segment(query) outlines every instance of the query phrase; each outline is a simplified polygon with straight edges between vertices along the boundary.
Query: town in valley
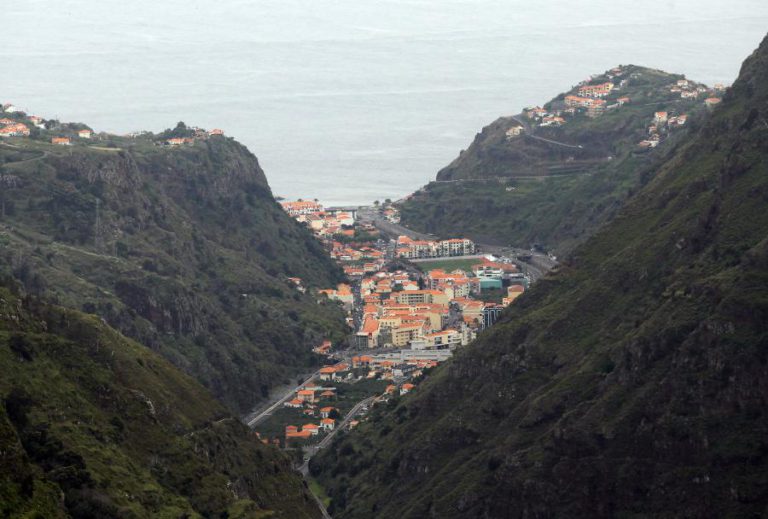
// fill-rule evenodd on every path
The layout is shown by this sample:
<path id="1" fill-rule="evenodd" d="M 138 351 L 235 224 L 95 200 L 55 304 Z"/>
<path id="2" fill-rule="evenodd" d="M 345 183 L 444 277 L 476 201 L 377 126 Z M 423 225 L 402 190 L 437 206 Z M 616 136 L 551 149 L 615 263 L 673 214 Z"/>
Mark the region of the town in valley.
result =
<path id="1" fill-rule="evenodd" d="M 312 453 L 327 444 L 337 431 L 356 427 L 372 407 L 418 390 L 419 383 L 434 367 L 450 358 L 456 350 L 469 344 L 479 332 L 495 324 L 504 308 L 513 303 L 528 287 L 531 279 L 521 267 L 525 265 L 517 257 L 491 254 L 468 238 L 441 239 L 419 235 L 399 226 L 398 209 L 390 200 L 367 207 L 325 207 L 317 200 L 281 201 L 284 210 L 318 237 L 330 255 L 343 269 L 346 281 L 335 286 L 316 290 L 316 298 L 334 301 L 345 310 L 350 333 L 347 343 L 335 344 L 326 339 L 312 350 L 323 359 L 323 366 L 248 421 L 262 441 L 296 452 Z M 300 278 L 290 277 L 285 280 L 293 289 L 305 293 L 308 289 Z"/>

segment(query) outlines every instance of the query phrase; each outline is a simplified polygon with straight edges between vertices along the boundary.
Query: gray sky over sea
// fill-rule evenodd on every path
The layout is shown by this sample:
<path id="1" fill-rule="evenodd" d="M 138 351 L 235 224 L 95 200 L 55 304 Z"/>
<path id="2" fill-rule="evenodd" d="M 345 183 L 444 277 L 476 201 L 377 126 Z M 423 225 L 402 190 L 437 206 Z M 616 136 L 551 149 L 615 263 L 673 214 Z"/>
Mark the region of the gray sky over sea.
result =
<path id="1" fill-rule="evenodd" d="M 87 123 L 99 131 L 163 130 L 180 120 L 206 128 L 219 127 L 248 146 L 259 157 L 276 196 L 318 198 L 327 203 L 367 203 L 377 198 L 399 198 L 424 184 L 469 144 L 476 132 L 499 116 L 518 113 L 524 105 L 540 104 L 579 81 L 618 64 L 633 63 L 680 73 L 706 83 L 733 82 L 741 63 L 768 32 L 768 3 L 764 0 L 680 0 L 660 1 L 598 0 L 576 3 L 548 0 L 331 0 L 316 2 L 292 0 L 170 0 L 94 1 L 3 0 L 0 10 L 5 42 L 1 49 L 0 102 L 11 102 L 37 115 Z"/>

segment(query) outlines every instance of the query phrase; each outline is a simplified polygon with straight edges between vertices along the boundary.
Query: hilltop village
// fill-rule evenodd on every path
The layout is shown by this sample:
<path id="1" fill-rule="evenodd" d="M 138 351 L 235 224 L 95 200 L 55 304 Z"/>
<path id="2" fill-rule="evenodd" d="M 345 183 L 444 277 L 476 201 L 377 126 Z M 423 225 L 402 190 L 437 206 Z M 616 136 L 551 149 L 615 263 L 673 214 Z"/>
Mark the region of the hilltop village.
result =
<path id="1" fill-rule="evenodd" d="M 207 130 L 199 127 L 187 127 L 181 123 L 174 129 L 156 135 L 150 132 L 134 132 L 123 135 L 117 135 L 104 132 L 97 133 L 91 128 L 83 124 L 62 122 L 56 119 L 47 119 L 37 115 L 32 115 L 10 103 L 5 103 L 0 108 L 0 138 L 9 143 L 11 138 L 25 138 L 31 141 L 41 141 L 57 146 L 71 146 L 79 144 L 93 147 L 97 145 L 100 140 L 102 144 L 114 144 L 113 140 L 132 139 L 145 139 L 151 141 L 158 146 L 174 147 L 185 145 L 191 145 L 198 141 L 205 140 L 214 136 L 224 136 L 224 131 L 220 129 Z"/>
<path id="2" fill-rule="evenodd" d="M 510 260 L 482 255 L 473 241 L 465 238 L 440 239 L 418 239 L 404 235 L 386 236 L 374 224 L 376 220 L 399 222 L 397 210 L 390 203 L 378 204 L 361 218 L 361 208 L 325 208 L 316 200 L 281 201 L 284 211 L 313 231 L 346 274 L 347 281 L 336 286 L 318 290 L 317 297 L 335 301 L 345 309 L 352 334 L 349 343 L 335 345 L 326 340 L 313 349 L 330 361 L 272 408 L 269 414 L 256 428 L 264 441 L 289 448 L 324 445 L 339 428 L 354 428 L 370 406 L 413 392 L 428 371 L 452 356 L 455 350 L 470 343 L 480 331 L 495 324 L 502 310 L 525 291 L 529 281 Z M 307 290 L 300 278 L 290 278 L 286 280 L 296 290 L 303 292 Z"/>
<path id="3" fill-rule="evenodd" d="M 507 139 L 513 139 L 533 128 L 561 127 L 569 121 L 580 116 L 594 119 L 633 104 L 644 103 L 647 99 L 631 97 L 625 93 L 635 83 L 643 83 L 642 74 L 629 67 L 615 67 L 604 74 L 580 83 L 568 93 L 550 103 L 544 107 L 536 106 L 524 108 L 523 113 L 526 120 L 519 121 L 506 131 Z M 694 107 L 696 102 L 701 102 L 706 108 L 711 108 L 718 104 L 726 87 L 719 83 L 710 88 L 702 84 L 683 78 L 666 87 L 663 91 L 670 102 L 680 102 L 680 110 L 675 113 L 659 112 L 648 127 L 648 137 L 636 144 L 642 148 L 656 147 L 668 132 L 685 125 L 688 116 L 683 110 Z"/>

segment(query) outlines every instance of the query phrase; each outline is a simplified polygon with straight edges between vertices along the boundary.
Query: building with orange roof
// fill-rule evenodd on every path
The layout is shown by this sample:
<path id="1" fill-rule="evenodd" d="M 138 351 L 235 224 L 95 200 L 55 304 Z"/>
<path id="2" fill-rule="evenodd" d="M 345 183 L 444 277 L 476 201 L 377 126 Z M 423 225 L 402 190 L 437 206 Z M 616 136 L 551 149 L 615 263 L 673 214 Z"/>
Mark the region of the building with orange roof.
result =
<path id="1" fill-rule="evenodd" d="M 410 344 L 410 342 L 424 333 L 424 324 L 413 324 L 411 325 L 402 325 L 391 330 L 392 344 L 396 347 L 402 348 Z"/>
<path id="2" fill-rule="evenodd" d="M 550 126 L 560 126 L 566 122 L 564 118 L 560 116 L 556 116 L 547 116 L 542 119 L 540 125 L 545 127 Z"/>
<path id="3" fill-rule="evenodd" d="M 300 398 L 296 398 L 291 400 L 284 403 L 284 407 L 295 408 L 301 408 L 303 405 L 303 400 L 299 399 Z"/>
<path id="4" fill-rule="evenodd" d="M 14 123 L 6 126 L 0 130 L 0 137 L 11 137 L 16 136 L 21 137 L 25 137 L 30 135 L 30 131 L 28 127 L 21 123 Z"/>
<path id="5" fill-rule="evenodd" d="M 327 366 L 319 369 L 319 376 L 320 380 L 327 381 L 334 379 L 336 375 L 336 369 L 331 366 Z"/>
<path id="6" fill-rule="evenodd" d="M 337 409 L 336 408 L 331 406 L 327 406 L 320 409 L 320 414 L 322 418 L 328 418 L 333 411 Z"/>
<path id="7" fill-rule="evenodd" d="M 363 320 L 363 324 L 360 330 L 356 335 L 356 339 L 358 347 L 363 347 L 374 348 L 378 346 L 380 332 L 378 319 L 371 315 L 367 315 Z"/>
<path id="8" fill-rule="evenodd" d="M 321 204 L 313 201 L 309 201 L 297 200 L 299 201 L 287 202 L 280 202 L 283 208 L 290 216 L 295 217 L 302 215 L 306 215 L 321 212 L 323 208 Z"/>
<path id="9" fill-rule="evenodd" d="M 356 356 L 352 358 L 352 364 L 353 368 L 366 367 L 370 364 L 372 358 L 366 354 L 361 356 Z"/>
<path id="10" fill-rule="evenodd" d="M 324 340 L 322 343 L 314 348 L 313 349 L 314 352 L 320 354 L 328 354 L 332 348 L 332 344 L 330 340 Z"/>
<path id="11" fill-rule="evenodd" d="M 410 383 L 406 383 L 401 386 L 400 391 L 400 395 L 403 395 L 408 393 L 412 391 L 415 387 L 415 385 Z"/>
<path id="12" fill-rule="evenodd" d="M 330 418 L 324 418 L 320 420 L 320 425 L 322 429 L 327 431 L 331 431 L 335 428 L 335 424 L 336 422 L 334 419 Z"/>
<path id="13" fill-rule="evenodd" d="M 707 107 L 712 107 L 720 103 L 722 99 L 715 97 L 711 97 L 706 99 L 705 100 L 704 102 Z"/>
<path id="14" fill-rule="evenodd" d="M 609 82 L 599 84 L 595 85 L 584 85 L 579 87 L 578 92 L 579 96 L 591 98 L 601 98 L 606 96 L 610 94 L 614 87 L 614 83 Z"/>
<path id="15" fill-rule="evenodd" d="M 302 426 L 302 432 L 305 431 L 309 431 L 309 433 L 313 435 L 317 435 L 319 432 L 320 428 L 321 427 L 315 424 L 310 423 Z"/>
<path id="16" fill-rule="evenodd" d="M 528 118 L 533 119 L 544 116 L 547 112 L 547 110 L 541 107 L 536 106 L 534 107 L 529 107 L 524 109 L 524 112 Z"/>
<path id="17" fill-rule="evenodd" d="M 286 443 L 289 440 L 308 440 L 312 436 L 316 434 L 308 430 L 301 430 L 303 431 L 285 432 Z"/>
<path id="18" fill-rule="evenodd" d="M 315 399 L 315 392 L 310 389 L 304 389 L 297 392 L 297 399 L 304 402 L 314 403 Z"/>
<path id="19" fill-rule="evenodd" d="M 330 299 L 337 300 L 343 303 L 347 307 L 351 307 L 354 302 L 354 297 L 350 286 L 341 282 L 336 289 L 322 289 L 317 292 L 326 295 Z"/>
<path id="20" fill-rule="evenodd" d="M 606 101 L 605 100 L 588 97 L 583 97 L 571 95 L 567 95 L 564 100 L 566 105 L 571 107 L 587 109 L 587 115 L 591 117 L 595 117 L 603 113 L 605 110 Z"/>

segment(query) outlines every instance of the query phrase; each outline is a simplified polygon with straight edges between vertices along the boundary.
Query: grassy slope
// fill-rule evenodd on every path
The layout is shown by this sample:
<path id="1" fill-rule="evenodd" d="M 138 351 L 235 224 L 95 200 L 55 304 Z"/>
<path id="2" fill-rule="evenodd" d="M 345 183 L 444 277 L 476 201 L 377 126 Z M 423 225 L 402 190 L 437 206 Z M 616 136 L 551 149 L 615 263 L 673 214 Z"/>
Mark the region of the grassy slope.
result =
<path id="1" fill-rule="evenodd" d="M 339 443 L 313 463 L 313 471 L 334 501 L 335 517 L 640 517 L 738 517 L 765 514 L 768 500 L 768 417 L 766 413 L 768 378 L 768 168 L 768 38 L 745 63 L 739 80 L 710 120 L 662 166 L 613 221 L 575 251 L 573 258 L 523 296 L 495 327 L 433 375 L 413 395 Z"/>
<path id="2" fill-rule="evenodd" d="M 582 145 L 583 149 L 566 148 L 525 137 L 507 140 L 504 133 L 515 122 L 503 117 L 482 130 L 469 148 L 450 165 L 438 173 L 438 180 L 464 179 L 459 183 L 431 183 L 401 206 L 403 223 L 418 230 L 441 235 L 467 235 L 482 243 L 527 245 L 538 243 L 561 254 L 582 242 L 614 214 L 643 181 L 643 172 L 654 168 L 686 131 L 677 129 L 661 148 L 651 153 L 637 153 L 634 146 L 646 135 L 645 131 L 656 110 L 693 114 L 701 111 L 702 102 L 686 101 L 675 98 L 664 88 L 683 76 L 632 66 L 626 76 L 637 74 L 624 89 L 613 96 L 628 95 L 633 102 L 593 120 L 580 115 L 559 128 L 538 128 L 536 134 L 556 141 Z M 689 128 L 698 124 L 694 117 L 689 119 Z"/>
<path id="3" fill-rule="evenodd" d="M 289 462 L 279 452 L 263 445 L 191 378 L 181 373 L 165 360 L 106 326 L 95 317 L 22 299 L 0 287 L 0 397 L 4 403 L 0 411 L 0 517 L 164 517 L 199 516 L 260 517 L 272 514 L 282 517 L 315 517 L 317 511 L 299 476 L 291 470 Z"/>
<path id="4" fill-rule="evenodd" d="M 64 148 L 26 139 L 12 140 L 29 155 L 47 153 L 43 159 L 5 165 L 0 171 L 6 214 L 0 214 L 0 270 L 13 275 L 32 293 L 43 294 L 61 304 L 100 315 L 119 330 L 158 351 L 206 385 L 218 397 L 239 411 L 247 410 L 266 394 L 271 385 L 282 381 L 315 362 L 309 348 L 325 337 L 340 341 L 344 335 L 343 314 L 335 304 L 318 304 L 312 296 L 299 294 L 285 276 L 301 276 L 310 287 L 329 286 L 341 276 L 316 240 L 278 207 L 254 156 L 231 139 L 217 138 L 172 150 L 158 148 L 147 137 L 134 140 L 115 139 L 116 150 L 96 149 L 82 145 Z M 18 149 L 2 146 L 0 156 L 18 159 Z"/>

